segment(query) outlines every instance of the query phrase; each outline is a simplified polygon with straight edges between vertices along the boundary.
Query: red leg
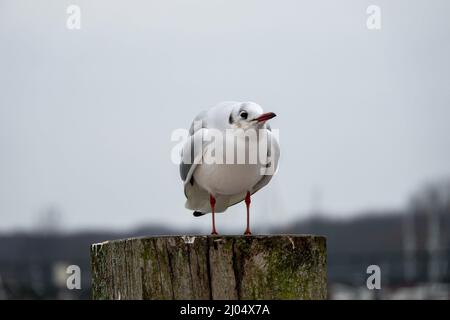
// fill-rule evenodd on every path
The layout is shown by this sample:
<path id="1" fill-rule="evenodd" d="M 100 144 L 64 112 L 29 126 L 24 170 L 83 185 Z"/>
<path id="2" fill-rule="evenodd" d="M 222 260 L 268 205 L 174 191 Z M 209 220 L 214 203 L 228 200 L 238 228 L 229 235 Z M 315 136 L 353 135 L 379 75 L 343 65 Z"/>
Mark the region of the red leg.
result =
<path id="1" fill-rule="evenodd" d="M 210 195 L 210 203 L 212 211 L 212 230 L 211 234 L 213 235 L 217 235 L 218 234 L 215 227 L 215 207 L 216 201 L 214 197 L 215 196 Z"/>
<path id="2" fill-rule="evenodd" d="M 251 235 L 250 228 L 250 212 L 249 214 L 250 205 L 251 201 L 250 192 L 247 192 L 245 199 L 246 206 L 247 210 L 247 226 L 244 234 L 247 235 Z"/>

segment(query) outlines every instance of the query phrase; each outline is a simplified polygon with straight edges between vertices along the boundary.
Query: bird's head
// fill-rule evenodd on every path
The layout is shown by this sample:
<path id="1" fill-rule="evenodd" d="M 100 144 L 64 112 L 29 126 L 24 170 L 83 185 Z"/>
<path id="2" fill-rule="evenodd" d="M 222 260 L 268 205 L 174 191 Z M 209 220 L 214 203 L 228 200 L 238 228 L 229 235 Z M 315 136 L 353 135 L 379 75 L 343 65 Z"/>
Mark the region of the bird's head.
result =
<path id="1" fill-rule="evenodd" d="M 250 129 L 256 129 L 263 128 L 267 121 L 275 117 L 276 115 L 275 113 L 271 112 L 264 113 L 260 105 L 253 102 L 244 102 L 232 109 L 228 121 L 231 128 L 236 129 L 243 129 L 244 131 Z"/>

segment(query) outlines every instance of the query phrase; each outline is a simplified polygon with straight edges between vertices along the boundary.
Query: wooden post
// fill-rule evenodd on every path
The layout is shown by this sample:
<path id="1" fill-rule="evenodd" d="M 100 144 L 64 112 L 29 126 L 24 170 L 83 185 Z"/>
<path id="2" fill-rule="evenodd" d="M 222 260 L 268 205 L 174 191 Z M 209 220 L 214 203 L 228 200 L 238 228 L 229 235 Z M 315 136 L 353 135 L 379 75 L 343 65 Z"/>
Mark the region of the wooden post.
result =
<path id="1" fill-rule="evenodd" d="M 307 235 L 269 235 L 267 236 L 168 236 L 137 238 L 104 242 L 92 245 L 91 249 L 92 269 L 92 299 L 327 299 L 326 262 L 326 237 Z"/>

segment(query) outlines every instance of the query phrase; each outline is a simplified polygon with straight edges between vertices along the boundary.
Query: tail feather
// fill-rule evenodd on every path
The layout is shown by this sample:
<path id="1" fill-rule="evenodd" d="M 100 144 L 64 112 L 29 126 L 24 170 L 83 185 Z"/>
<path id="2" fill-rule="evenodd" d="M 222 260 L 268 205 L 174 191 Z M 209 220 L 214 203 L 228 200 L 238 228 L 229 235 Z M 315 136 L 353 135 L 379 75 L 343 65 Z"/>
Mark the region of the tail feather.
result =
<path id="1" fill-rule="evenodd" d="M 199 211 L 194 211 L 193 214 L 194 217 L 199 217 L 204 215 L 207 214 Z"/>

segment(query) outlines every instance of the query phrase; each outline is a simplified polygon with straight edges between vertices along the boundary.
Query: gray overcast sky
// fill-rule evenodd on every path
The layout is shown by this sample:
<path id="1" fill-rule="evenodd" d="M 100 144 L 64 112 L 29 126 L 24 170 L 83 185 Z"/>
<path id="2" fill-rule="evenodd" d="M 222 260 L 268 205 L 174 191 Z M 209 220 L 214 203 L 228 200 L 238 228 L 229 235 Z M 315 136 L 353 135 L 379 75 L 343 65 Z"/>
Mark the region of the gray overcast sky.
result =
<path id="1" fill-rule="evenodd" d="M 320 208 L 341 217 L 372 209 L 404 207 L 411 193 L 425 181 L 450 175 L 450 1 L 275 1 L 248 0 L 144 1 L 41 1 L 0 0 L 0 231 L 32 227 L 44 209 L 55 204 L 64 213 L 64 228 L 122 228 L 147 224 L 171 224 L 182 229 L 188 225 L 209 232 L 210 217 L 194 219 L 184 207 L 184 196 L 177 166 L 170 162 L 171 133 L 174 129 L 187 126 L 199 111 L 223 100 L 251 100 L 278 114 L 271 126 L 279 128 L 282 155 L 279 173 L 268 187 L 254 196 L 253 222 L 261 227 L 308 216 L 314 194 L 320 194 Z M 217 219 L 218 227 L 240 232 L 245 228 L 245 206 L 239 204 Z M 373 32 L 366 28 L 366 7 L 371 4 L 380 5 L 382 12 L 382 30 Z M 70 3 L 81 6 L 81 30 L 71 31 L 66 28 L 66 8 Z"/>

